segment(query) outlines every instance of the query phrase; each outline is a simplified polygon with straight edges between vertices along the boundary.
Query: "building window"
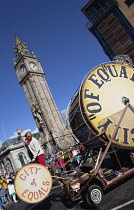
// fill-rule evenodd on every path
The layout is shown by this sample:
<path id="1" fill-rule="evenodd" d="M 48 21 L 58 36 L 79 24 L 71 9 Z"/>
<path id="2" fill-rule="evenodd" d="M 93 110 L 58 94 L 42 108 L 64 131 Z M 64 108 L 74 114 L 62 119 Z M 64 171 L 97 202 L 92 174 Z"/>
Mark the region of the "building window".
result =
<path id="1" fill-rule="evenodd" d="M 133 29 L 129 31 L 128 34 L 134 43 L 134 29 Z"/>
<path id="2" fill-rule="evenodd" d="M 101 37 L 100 41 L 99 41 L 102 46 L 104 49 L 105 51 L 108 47 L 109 49 L 109 44 L 107 42 L 104 37 Z"/>
<path id="3" fill-rule="evenodd" d="M 121 23 L 120 24 L 127 33 L 131 28 L 132 30 L 132 25 L 130 23 L 119 9 L 120 8 L 115 7 L 117 8 L 114 8 L 112 12 L 117 22 Z"/>
<path id="4" fill-rule="evenodd" d="M 126 18 L 123 18 L 119 20 L 120 23 L 124 30 L 127 32 L 132 28 L 131 24 L 128 22 Z"/>
<path id="5" fill-rule="evenodd" d="M 87 7 L 87 13 L 89 14 L 91 22 L 94 23 L 98 20 L 103 16 L 106 11 L 107 13 L 107 10 L 117 1 L 113 0 L 97 0 L 99 1 L 95 1 L 88 9 Z"/>
<path id="6" fill-rule="evenodd" d="M 126 0 L 125 3 L 129 8 L 134 2 L 134 0 Z"/>
<path id="7" fill-rule="evenodd" d="M 22 166 L 26 164 L 25 163 L 24 159 L 22 155 L 19 155 L 19 159 L 21 163 Z"/>
<path id="8" fill-rule="evenodd" d="M 113 14 L 117 20 L 123 16 L 122 12 L 118 9 L 120 8 L 115 7 L 112 11 Z"/>
<path id="9" fill-rule="evenodd" d="M 92 32 L 94 35 L 95 36 L 99 39 L 102 35 L 103 36 L 99 29 L 96 27 L 97 28 L 93 28 Z"/>

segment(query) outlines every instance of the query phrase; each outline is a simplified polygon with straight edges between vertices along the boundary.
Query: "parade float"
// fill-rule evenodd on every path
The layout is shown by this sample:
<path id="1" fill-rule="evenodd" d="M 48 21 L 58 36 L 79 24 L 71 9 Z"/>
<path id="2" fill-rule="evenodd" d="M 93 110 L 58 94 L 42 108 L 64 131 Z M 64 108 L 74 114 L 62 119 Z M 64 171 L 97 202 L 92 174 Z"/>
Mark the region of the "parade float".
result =
<path id="1" fill-rule="evenodd" d="M 60 184 L 72 201 L 83 199 L 90 206 L 95 207 L 100 205 L 102 201 L 104 191 L 134 173 L 134 96 L 133 92 L 134 88 L 134 69 L 131 60 L 128 56 L 123 55 L 121 56 L 117 56 L 113 61 L 101 64 L 88 72 L 81 84 L 79 89 L 72 99 L 69 106 L 69 120 L 72 131 L 79 141 L 77 144 L 70 148 L 65 152 L 70 152 L 77 148 L 80 148 L 80 144 L 84 146 L 84 150 L 79 150 L 79 153 L 64 164 L 65 165 L 75 160 L 77 156 L 81 157 L 78 165 L 74 169 L 58 174 L 53 170 L 53 174 L 52 175 Z M 51 180 L 50 176 L 43 175 L 42 182 L 38 185 L 38 189 L 34 192 L 32 187 L 35 187 L 36 179 L 35 175 L 42 178 L 42 174 L 49 174 L 48 171 L 44 171 L 40 174 L 34 173 L 39 171 L 37 165 L 37 170 L 31 168 L 35 166 L 31 166 L 30 172 L 32 173 L 32 178 L 29 180 L 30 188 L 27 184 L 21 192 L 21 198 L 29 202 L 38 202 L 45 198 L 46 194 L 50 193 L 51 184 Z M 21 187 L 26 180 L 25 177 L 30 178 L 29 172 L 25 169 L 21 169 L 24 171 L 17 174 L 16 183 L 16 190 L 21 180 Z"/>
<path id="2" fill-rule="evenodd" d="M 101 64 L 90 71 L 85 77 L 81 84 L 79 89 L 71 100 L 69 107 L 69 121 L 73 132 L 85 148 L 85 150 L 80 152 L 81 156 L 81 160 L 74 174 L 74 179 L 72 174 L 66 176 L 67 180 L 62 180 L 66 191 L 72 200 L 83 199 L 91 206 L 99 206 L 103 197 L 103 192 L 110 187 L 134 173 L 134 97 L 133 93 L 134 87 L 134 68 L 131 59 L 126 55 L 116 56 L 113 61 Z M 89 154 L 92 150 L 92 155 L 89 159 Z M 92 158 L 92 161 L 89 160 Z"/>

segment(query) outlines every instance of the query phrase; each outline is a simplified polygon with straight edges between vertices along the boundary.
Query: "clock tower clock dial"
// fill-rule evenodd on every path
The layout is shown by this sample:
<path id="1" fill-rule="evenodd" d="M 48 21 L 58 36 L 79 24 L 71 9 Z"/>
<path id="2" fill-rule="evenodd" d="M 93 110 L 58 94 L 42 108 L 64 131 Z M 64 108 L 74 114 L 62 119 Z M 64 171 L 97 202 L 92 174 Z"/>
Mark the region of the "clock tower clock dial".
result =
<path id="1" fill-rule="evenodd" d="M 30 62 L 29 65 L 30 65 L 30 69 L 31 69 L 35 71 L 38 69 L 36 64 L 32 62 Z"/>

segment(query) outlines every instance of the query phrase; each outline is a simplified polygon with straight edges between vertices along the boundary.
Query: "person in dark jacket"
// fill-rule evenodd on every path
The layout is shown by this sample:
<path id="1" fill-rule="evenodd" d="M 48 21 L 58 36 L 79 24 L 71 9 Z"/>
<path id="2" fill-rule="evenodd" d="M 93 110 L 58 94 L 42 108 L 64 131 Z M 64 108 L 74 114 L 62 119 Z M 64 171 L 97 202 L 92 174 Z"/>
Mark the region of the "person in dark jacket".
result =
<path id="1" fill-rule="evenodd" d="M 6 196 L 5 198 L 6 192 L 3 186 L 2 185 L 1 183 L 0 186 L 0 198 L 3 206 L 3 204 L 9 204 L 7 203 L 6 202 Z"/>

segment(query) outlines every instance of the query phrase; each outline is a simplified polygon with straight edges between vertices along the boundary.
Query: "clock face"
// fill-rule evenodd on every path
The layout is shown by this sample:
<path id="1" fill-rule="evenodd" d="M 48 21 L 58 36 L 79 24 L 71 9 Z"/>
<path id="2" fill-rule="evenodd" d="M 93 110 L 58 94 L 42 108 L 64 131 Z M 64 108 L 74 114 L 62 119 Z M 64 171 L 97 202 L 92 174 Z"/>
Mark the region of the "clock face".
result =
<path id="1" fill-rule="evenodd" d="M 35 71 L 37 70 L 37 68 L 36 64 L 31 62 L 30 64 L 29 64 L 31 69 Z"/>
<path id="2" fill-rule="evenodd" d="M 24 75 L 27 71 L 25 65 L 22 65 L 20 69 L 21 73 L 21 75 Z"/>

